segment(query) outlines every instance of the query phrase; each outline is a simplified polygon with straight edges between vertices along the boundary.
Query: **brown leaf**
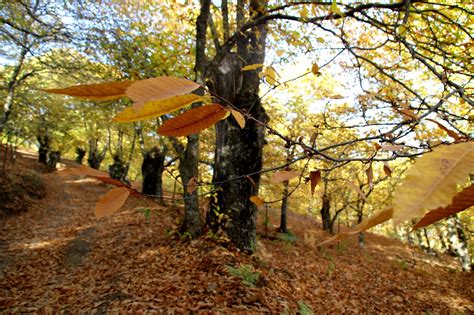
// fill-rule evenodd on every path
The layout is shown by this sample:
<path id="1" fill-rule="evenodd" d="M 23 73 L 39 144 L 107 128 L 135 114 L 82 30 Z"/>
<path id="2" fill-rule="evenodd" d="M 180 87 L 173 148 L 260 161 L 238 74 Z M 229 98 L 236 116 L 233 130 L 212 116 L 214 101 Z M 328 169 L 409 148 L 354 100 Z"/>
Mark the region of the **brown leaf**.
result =
<path id="1" fill-rule="evenodd" d="M 381 145 L 381 149 L 388 151 L 397 151 L 402 149 L 405 147 L 402 145 Z"/>
<path id="2" fill-rule="evenodd" d="M 418 120 L 419 118 L 414 112 L 408 109 L 400 109 L 402 110 L 397 109 L 396 111 L 400 113 L 406 119 L 411 119 Z"/>
<path id="3" fill-rule="evenodd" d="M 319 74 L 319 70 L 320 70 L 318 65 L 317 64 L 313 64 L 312 67 L 312 69 L 311 70 L 314 75 L 318 75 Z"/>
<path id="4" fill-rule="evenodd" d="M 255 204 L 259 209 L 265 204 L 264 200 L 257 196 L 251 196 L 250 198 L 251 202 Z"/>
<path id="5" fill-rule="evenodd" d="M 358 193 L 363 200 L 367 201 L 367 199 L 365 195 L 359 187 L 355 184 L 348 180 L 346 180 L 346 183 Z"/>
<path id="6" fill-rule="evenodd" d="M 97 100 L 108 100 L 117 99 L 126 96 L 126 92 L 127 88 L 131 86 L 135 81 L 120 81 L 118 82 L 112 82 L 97 84 L 91 84 L 71 86 L 66 88 L 60 89 L 51 89 L 43 90 L 49 93 L 60 94 L 81 98 Z"/>
<path id="7" fill-rule="evenodd" d="M 270 178 L 271 183 L 276 184 L 286 181 L 299 176 L 302 174 L 300 172 L 290 171 L 282 171 L 274 174 L 271 179 Z"/>
<path id="8" fill-rule="evenodd" d="M 369 187 L 373 188 L 373 175 L 372 162 L 369 166 L 369 168 L 365 170 L 368 181 L 368 183 Z"/>
<path id="9" fill-rule="evenodd" d="M 141 105 L 148 101 L 165 99 L 181 95 L 188 94 L 200 87 L 200 85 L 190 80 L 179 78 L 162 76 L 164 77 L 159 77 L 137 81 L 130 86 L 126 91 L 126 93 L 136 104 Z"/>
<path id="10" fill-rule="evenodd" d="M 316 140 L 319 134 L 319 131 L 318 130 L 316 131 L 311 135 L 310 139 L 310 143 L 312 147 L 314 147 Z"/>
<path id="11" fill-rule="evenodd" d="M 434 223 L 449 216 L 462 211 L 474 205 L 474 185 L 471 185 L 463 190 L 454 197 L 451 204 L 445 207 L 444 208 L 440 207 L 427 213 L 413 228 L 413 230 L 420 228 L 425 227 Z"/>
<path id="12" fill-rule="evenodd" d="M 187 193 L 190 194 L 191 194 L 196 190 L 197 186 L 197 181 L 196 177 L 193 177 L 188 181 L 187 186 Z"/>
<path id="13" fill-rule="evenodd" d="M 374 146 L 377 151 L 381 149 L 383 147 L 378 143 L 374 143 Z"/>
<path id="14" fill-rule="evenodd" d="M 315 170 L 317 171 L 311 171 L 310 174 L 311 190 L 311 194 L 313 197 L 315 189 L 318 183 L 320 182 L 321 178 L 321 171 L 319 170 Z"/>
<path id="15" fill-rule="evenodd" d="M 332 237 L 318 244 L 317 247 L 336 241 L 340 241 L 364 231 L 384 222 L 392 218 L 393 214 L 393 208 L 387 208 L 375 214 L 371 217 L 365 220 L 355 227 L 349 231 L 339 233 Z"/>
<path id="16" fill-rule="evenodd" d="M 244 129 L 245 127 L 246 122 L 244 116 L 238 111 L 231 109 L 232 116 L 233 116 L 236 121 L 239 125 L 241 129 Z"/>
<path id="17" fill-rule="evenodd" d="M 383 172 L 384 170 L 385 175 L 391 177 L 392 171 L 389 166 L 387 161 L 384 161 Z"/>
<path id="18" fill-rule="evenodd" d="M 88 176 L 89 176 L 109 177 L 109 174 L 105 172 L 85 166 L 81 166 L 73 168 L 69 168 L 56 172 L 59 174 L 57 175 L 65 176 L 69 175 Z"/>
<path id="19" fill-rule="evenodd" d="M 211 126 L 224 117 L 227 111 L 219 104 L 208 105 L 189 110 L 173 119 L 167 120 L 158 130 L 159 134 L 167 136 L 185 136 L 196 133 Z"/>
<path id="20" fill-rule="evenodd" d="M 463 139 L 463 138 L 458 135 L 455 131 L 449 129 L 440 123 L 432 119 L 427 118 L 426 120 L 428 120 L 436 124 L 438 127 L 444 131 L 451 137 L 456 141 Z"/>
<path id="21" fill-rule="evenodd" d="M 127 199 L 130 193 L 128 188 L 123 187 L 119 187 L 111 190 L 105 195 L 99 199 L 100 200 L 96 203 L 95 210 L 95 214 L 98 219 L 110 215 L 116 211 L 123 206 Z"/>

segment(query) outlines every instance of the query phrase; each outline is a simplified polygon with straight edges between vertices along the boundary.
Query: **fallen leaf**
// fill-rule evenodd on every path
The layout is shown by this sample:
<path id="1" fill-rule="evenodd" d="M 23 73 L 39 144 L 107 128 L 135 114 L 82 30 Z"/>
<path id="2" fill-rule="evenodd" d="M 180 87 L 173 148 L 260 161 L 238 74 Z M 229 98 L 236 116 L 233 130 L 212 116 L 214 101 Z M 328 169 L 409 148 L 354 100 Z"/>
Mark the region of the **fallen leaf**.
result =
<path id="1" fill-rule="evenodd" d="M 286 181 L 299 176 L 302 174 L 300 172 L 290 171 L 282 171 L 274 174 L 271 179 L 270 178 L 271 183 L 276 184 Z"/>

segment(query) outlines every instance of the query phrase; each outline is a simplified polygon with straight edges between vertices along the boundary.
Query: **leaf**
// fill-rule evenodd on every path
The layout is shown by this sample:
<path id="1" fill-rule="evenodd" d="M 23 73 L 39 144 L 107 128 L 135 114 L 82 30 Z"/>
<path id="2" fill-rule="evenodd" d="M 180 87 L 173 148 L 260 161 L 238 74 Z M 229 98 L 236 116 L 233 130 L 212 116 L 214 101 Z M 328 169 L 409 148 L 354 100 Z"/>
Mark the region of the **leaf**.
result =
<path id="1" fill-rule="evenodd" d="M 367 198 L 360 188 L 355 184 L 348 180 L 346 180 L 346 183 L 353 189 L 358 193 L 363 200 L 367 201 Z"/>
<path id="2" fill-rule="evenodd" d="M 65 176 L 69 175 L 88 176 L 109 177 L 109 174 L 105 172 L 85 166 L 79 166 L 81 167 L 69 168 L 68 168 L 64 170 L 58 171 L 58 175 Z"/>
<path id="3" fill-rule="evenodd" d="M 157 117 L 169 113 L 192 104 L 203 100 L 204 97 L 193 94 L 183 95 L 177 96 L 162 100 L 148 101 L 141 107 L 135 110 L 132 106 L 127 108 L 116 116 L 112 121 L 119 122 L 134 122 L 147 119 Z"/>
<path id="4" fill-rule="evenodd" d="M 337 94 L 329 96 L 329 98 L 334 99 L 344 99 L 345 97 L 339 94 Z"/>
<path id="5" fill-rule="evenodd" d="M 259 209 L 265 204 L 264 200 L 257 196 L 251 196 L 250 198 L 251 202 L 255 204 Z"/>
<path id="6" fill-rule="evenodd" d="M 244 116 L 238 111 L 231 109 L 232 116 L 233 116 L 236 121 L 239 125 L 241 129 L 244 129 L 245 127 L 246 122 Z"/>
<path id="7" fill-rule="evenodd" d="M 368 169 L 365 170 L 367 178 L 368 178 L 368 183 L 369 187 L 373 188 L 373 171 L 372 164 L 370 164 Z"/>
<path id="8" fill-rule="evenodd" d="M 454 197 L 450 205 L 446 207 L 442 208 L 442 207 L 436 209 L 429 212 L 414 226 L 412 230 L 415 230 L 419 228 L 425 227 L 445 218 L 469 208 L 470 207 L 474 206 L 474 185 L 471 185 L 463 190 Z"/>
<path id="9" fill-rule="evenodd" d="M 402 149 L 405 147 L 402 145 L 380 145 L 381 149 L 388 151 L 397 151 Z"/>
<path id="10" fill-rule="evenodd" d="M 418 120 L 419 118 L 414 112 L 408 109 L 400 109 L 402 110 L 396 109 L 396 111 L 406 118 L 410 120 L 411 119 Z"/>
<path id="11" fill-rule="evenodd" d="M 120 81 L 118 82 L 112 82 L 97 84 L 91 84 L 71 86 L 66 88 L 60 89 L 48 89 L 43 91 L 50 93 L 61 94 L 81 98 L 96 100 L 108 100 L 117 99 L 126 96 L 126 92 L 127 88 L 131 86 L 135 81 Z"/>
<path id="12" fill-rule="evenodd" d="M 227 111 L 219 104 L 208 105 L 189 110 L 178 116 L 163 123 L 158 130 L 159 134 L 167 136 L 185 136 L 196 133 L 211 126 L 220 120 L 225 116 Z"/>
<path id="13" fill-rule="evenodd" d="M 127 96 L 131 98 L 137 105 L 144 105 L 147 101 L 168 99 L 176 96 L 188 94 L 200 87 L 200 85 L 190 80 L 179 78 L 162 76 L 164 77 L 159 77 L 137 81 L 130 86 L 126 91 Z"/>
<path id="14" fill-rule="evenodd" d="M 271 179 L 270 178 L 271 183 L 276 184 L 286 181 L 299 176 L 302 174 L 300 172 L 290 171 L 282 171 L 274 174 Z"/>
<path id="15" fill-rule="evenodd" d="M 111 178 L 108 176 L 98 176 L 90 175 L 90 176 L 99 180 L 105 183 L 113 185 L 117 187 L 129 187 L 129 186 L 119 180 Z"/>
<path id="16" fill-rule="evenodd" d="M 312 72 L 314 75 L 318 75 L 319 73 L 319 67 L 316 63 L 312 65 Z"/>
<path id="17" fill-rule="evenodd" d="M 95 207 L 95 214 L 98 219 L 112 214 L 124 205 L 130 193 L 128 189 L 124 187 L 118 187 L 120 188 L 115 188 L 109 191 L 107 194 L 100 198 Z"/>
<path id="18" fill-rule="evenodd" d="M 384 163 L 383 170 L 386 176 L 391 177 L 392 171 L 389 166 L 387 161 L 384 161 Z"/>
<path id="19" fill-rule="evenodd" d="M 188 181 L 187 186 L 187 193 L 190 194 L 191 194 L 196 190 L 197 186 L 197 181 L 196 177 L 193 177 Z"/>
<path id="20" fill-rule="evenodd" d="M 340 241 L 346 239 L 351 236 L 367 230 L 392 218 L 394 210 L 390 207 L 383 210 L 375 214 L 371 217 L 365 220 L 355 227 L 349 231 L 339 233 L 315 246 L 319 247 L 335 241 Z"/>
<path id="21" fill-rule="evenodd" d="M 261 75 L 269 85 L 276 85 L 278 84 L 276 71 L 275 71 L 273 67 L 266 67 L 262 73 L 261 74 Z"/>
<path id="22" fill-rule="evenodd" d="M 318 183 L 320 182 L 321 178 L 321 171 L 319 170 L 315 170 L 317 171 L 311 171 L 310 174 L 311 192 L 312 197 L 313 196 L 315 191 L 315 189 Z"/>
<path id="23" fill-rule="evenodd" d="M 401 185 L 394 191 L 394 219 L 395 223 L 418 216 L 422 216 L 427 209 L 435 209 L 439 207 L 444 207 L 450 204 L 452 199 L 455 195 L 457 186 L 465 182 L 470 172 L 474 170 L 474 142 L 465 142 L 436 148 L 431 152 L 426 154 L 417 160 L 415 164 L 409 169 L 406 176 Z"/>
<path id="24" fill-rule="evenodd" d="M 462 139 L 457 133 L 452 130 L 449 129 L 440 123 L 432 119 L 427 118 L 426 120 L 428 120 L 436 124 L 438 127 L 444 131 L 451 137 L 456 141 L 458 141 Z"/>
<path id="25" fill-rule="evenodd" d="M 379 143 L 375 143 L 373 144 L 374 146 L 377 151 L 381 149 L 382 147 Z"/>
<path id="26" fill-rule="evenodd" d="M 263 64 L 259 64 L 261 63 L 257 64 L 254 64 L 248 65 L 242 68 L 241 71 L 246 71 L 255 70 L 259 68 L 263 67 Z"/>
<path id="27" fill-rule="evenodd" d="M 337 4 L 336 0 L 333 0 L 330 7 L 331 12 L 332 12 L 339 15 L 344 16 L 344 15 L 339 8 Z"/>

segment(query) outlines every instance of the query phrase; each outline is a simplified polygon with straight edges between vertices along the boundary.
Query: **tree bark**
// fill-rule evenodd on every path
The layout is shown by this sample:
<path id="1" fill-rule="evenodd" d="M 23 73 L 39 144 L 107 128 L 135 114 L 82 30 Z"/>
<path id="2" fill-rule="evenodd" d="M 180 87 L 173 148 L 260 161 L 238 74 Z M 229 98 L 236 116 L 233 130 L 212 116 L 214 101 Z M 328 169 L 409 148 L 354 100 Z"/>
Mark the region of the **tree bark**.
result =
<path id="1" fill-rule="evenodd" d="M 108 145 L 108 144 L 104 146 L 104 148 L 99 153 L 98 143 L 98 139 L 89 139 L 89 146 L 88 163 L 90 167 L 96 169 L 100 169 L 101 162 L 102 162 L 105 157 L 107 151 Z"/>
<path id="2" fill-rule="evenodd" d="M 330 200 L 326 193 L 324 194 L 322 198 L 322 206 L 320 211 L 321 215 L 323 230 L 327 231 L 333 234 L 333 230 L 331 222 L 330 207 Z"/>
<path id="3" fill-rule="evenodd" d="M 50 139 L 48 135 L 44 134 L 41 134 L 37 136 L 38 144 L 39 142 L 38 156 L 38 160 L 40 163 L 47 164 L 48 158 L 48 154 L 50 149 L 49 144 L 50 146 Z"/>
<path id="4" fill-rule="evenodd" d="M 60 163 L 61 152 L 59 151 L 50 151 L 48 155 L 47 164 L 47 170 L 50 172 L 56 171 L 56 166 L 59 161 Z"/>
<path id="5" fill-rule="evenodd" d="M 248 199 L 253 195 L 257 195 L 260 177 L 258 173 L 262 167 L 262 153 L 264 142 L 264 127 L 253 120 L 247 120 L 245 128 L 241 129 L 232 117 L 216 124 L 216 136 L 215 171 L 213 175 L 213 182 L 217 189 L 217 202 L 212 205 L 209 215 L 209 223 L 214 230 L 220 225 L 215 214 L 222 211 L 227 217 L 227 224 L 222 227 L 236 246 L 246 252 L 254 252 L 256 242 L 256 219 L 257 207 Z M 265 57 L 266 25 L 261 25 L 254 28 L 237 42 L 237 54 L 228 51 L 225 57 L 213 71 L 210 86 L 211 90 L 221 97 L 229 101 L 238 109 L 251 115 L 261 122 L 267 122 L 268 118 L 262 106 L 259 96 L 259 78 L 256 71 L 241 72 L 242 64 L 252 64 L 263 63 Z M 251 0 L 250 5 L 251 13 L 263 12 L 266 1 L 259 1 Z M 243 1 L 238 1 L 237 24 L 243 25 Z M 255 174 L 250 176 L 251 180 L 244 175 Z"/>
<path id="6" fill-rule="evenodd" d="M 287 224 L 287 219 L 288 203 L 289 185 L 289 181 L 284 181 L 284 186 L 282 202 L 281 207 L 281 214 L 279 232 L 284 233 L 288 233 Z"/>
<path id="7" fill-rule="evenodd" d="M 164 205 L 163 194 L 162 179 L 162 175 L 164 170 L 165 154 L 158 147 L 154 147 L 148 151 L 144 155 L 141 170 L 143 178 L 143 182 L 142 193 L 148 195 L 156 196 L 160 203 Z"/>
<path id="8" fill-rule="evenodd" d="M 76 147 L 76 157 L 75 161 L 80 164 L 82 164 L 86 153 L 86 150 L 79 147 Z"/>

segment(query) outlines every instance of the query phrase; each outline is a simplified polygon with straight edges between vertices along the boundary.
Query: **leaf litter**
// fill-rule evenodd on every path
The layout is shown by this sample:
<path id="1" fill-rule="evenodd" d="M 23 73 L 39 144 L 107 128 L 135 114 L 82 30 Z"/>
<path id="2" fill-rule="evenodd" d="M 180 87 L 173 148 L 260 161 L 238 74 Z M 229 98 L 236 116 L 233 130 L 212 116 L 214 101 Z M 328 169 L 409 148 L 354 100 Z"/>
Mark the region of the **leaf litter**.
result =
<path id="1" fill-rule="evenodd" d="M 94 214 L 95 202 L 109 190 L 109 186 L 97 180 L 80 177 L 69 178 L 55 174 L 41 174 L 46 186 L 46 198 L 35 202 L 25 213 L 6 219 L 0 230 L 1 261 L 0 266 L 0 311 L 8 313 L 31 312 L 56 313 L 60 312 L 115 313 L 127 311 L 135 313 L 190 312 L 222 313 L 235 312 L 269 313 L 296 312 L 303 303 L 317 313 L 436 313 L 473 312 L 473 274 L 460 272 L 456 261 L 449 256 L 430 257 L 418 249 L 388 238 L 366 232 L 367 248 L 360 250 L 355 237 L 318 251 L 314 244 L 329 237 L 314 218 L 290 212 L 288 225 L 298 239 L 287 246 L 281 242 L 263 237 L 263 218 L 257 223 L 261 232 L 256 254 L 252 256 L 241 254 L 226 242 L 204 237 L 193 241 L 181 240 L 172 235 L 183 212 L 181 207 L 158 207 L 152 200 L 131 196 L 123 208 L 112 216 L 98 221 Z M 259 279 L 254 287 L 245 286 L 240 278 L 230 275 L 226 266 L 237 268 L 250 264 L 259 275 Z M 279 212 L 270 208 L 270 228 L 278 226 Z M 139 209 L 150 208 L 150 217 L 146 218 Z"/>

